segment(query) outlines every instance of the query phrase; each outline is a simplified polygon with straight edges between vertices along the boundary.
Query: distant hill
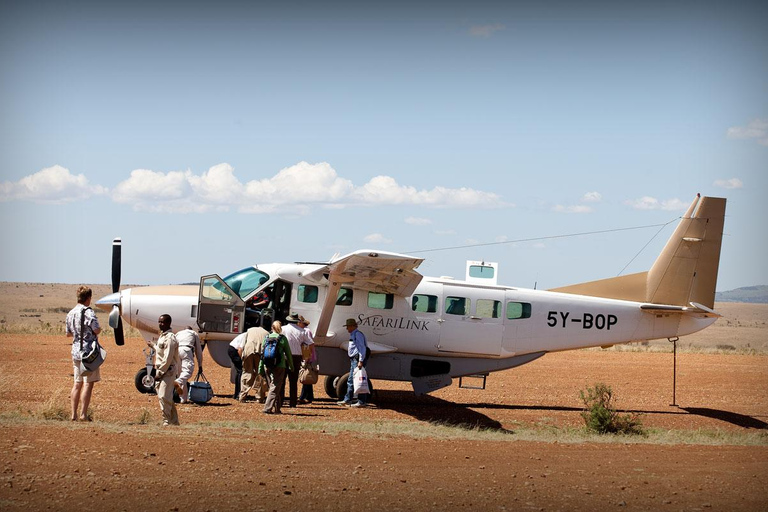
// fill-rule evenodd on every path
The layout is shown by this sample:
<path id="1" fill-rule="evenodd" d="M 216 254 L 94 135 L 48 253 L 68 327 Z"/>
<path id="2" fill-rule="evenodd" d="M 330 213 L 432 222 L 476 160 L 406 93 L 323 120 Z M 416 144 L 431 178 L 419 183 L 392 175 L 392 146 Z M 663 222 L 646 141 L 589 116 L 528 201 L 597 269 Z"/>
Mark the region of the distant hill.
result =
<path id="1" fill-rule="evenodd" d="M 716 293 L 715 301 L 720 302 L 732 302 L 755 303 L 768 303 L 768 285 L 761 285 L 759 286 L 752 286 L 744 287 L 728 291 Z"/>

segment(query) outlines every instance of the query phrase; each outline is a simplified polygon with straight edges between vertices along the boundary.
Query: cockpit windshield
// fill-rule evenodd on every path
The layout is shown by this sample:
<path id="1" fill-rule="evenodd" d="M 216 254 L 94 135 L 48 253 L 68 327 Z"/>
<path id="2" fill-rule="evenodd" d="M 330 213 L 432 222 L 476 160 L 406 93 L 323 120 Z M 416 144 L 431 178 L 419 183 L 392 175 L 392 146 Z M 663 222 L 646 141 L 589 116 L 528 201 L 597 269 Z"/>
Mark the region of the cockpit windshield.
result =
<path id="1" fill-rule="evenodd" d="M 229 287 L 242 298 L 246 298 L 255 290 L 264 283 L 268 281 L 270 276 L 263 272 L 252 267 L 249 267 L 233 273 L 223 279 Z"/>

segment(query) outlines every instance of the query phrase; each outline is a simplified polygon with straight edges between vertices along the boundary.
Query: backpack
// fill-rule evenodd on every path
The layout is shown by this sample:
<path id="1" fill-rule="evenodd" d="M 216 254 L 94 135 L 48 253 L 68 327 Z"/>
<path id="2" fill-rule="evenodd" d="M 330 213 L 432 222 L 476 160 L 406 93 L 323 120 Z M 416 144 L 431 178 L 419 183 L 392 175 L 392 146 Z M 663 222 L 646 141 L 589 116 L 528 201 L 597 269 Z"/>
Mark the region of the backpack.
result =
<path id="1" fill-rule="evenodd" d="M 277 366 L 280 362 L 280 349 L 279 345 L 281 336 L 271 337 L 267 336 L 263 342 L 262 353 L 262 360 L 266 368 L 271 369 Z"/>

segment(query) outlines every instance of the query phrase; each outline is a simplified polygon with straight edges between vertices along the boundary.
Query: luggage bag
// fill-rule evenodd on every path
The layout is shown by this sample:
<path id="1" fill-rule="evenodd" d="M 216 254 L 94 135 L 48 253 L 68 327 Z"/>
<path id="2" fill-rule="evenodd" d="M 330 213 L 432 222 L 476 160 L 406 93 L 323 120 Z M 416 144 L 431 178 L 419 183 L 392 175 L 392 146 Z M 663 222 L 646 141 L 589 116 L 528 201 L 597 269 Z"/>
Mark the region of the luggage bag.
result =
<path id="1" fill-rule="evenodd" d="M 189 400 L 195 403 L 205 403 L 211 400 L 214 394 L 211 386 L 202 372 L 199 371 L 193 382 L 189 382 Z"/>

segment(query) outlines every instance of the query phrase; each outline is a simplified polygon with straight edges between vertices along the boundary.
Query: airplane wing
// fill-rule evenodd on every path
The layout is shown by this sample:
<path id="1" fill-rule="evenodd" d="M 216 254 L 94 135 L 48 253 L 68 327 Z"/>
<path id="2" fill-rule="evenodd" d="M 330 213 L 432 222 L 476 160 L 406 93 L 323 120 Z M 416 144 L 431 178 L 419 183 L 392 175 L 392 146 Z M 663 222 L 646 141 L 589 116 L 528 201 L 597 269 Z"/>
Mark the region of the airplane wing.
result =
<path id="1" fill-rule="evenodd" d="M 316 340 L 325 338 L 335 307 L 338 291 L 342 284 L 350 288 L 392 294 L 403 297 L 410 296 L 424 277 L 416 271 L 423 259 L 401 254 L 380 251 L 360 250 L 334 259 L 327 265 L 303 276 L 319 283 L 327 280 L 328 290 L 315 335 Z"/>

